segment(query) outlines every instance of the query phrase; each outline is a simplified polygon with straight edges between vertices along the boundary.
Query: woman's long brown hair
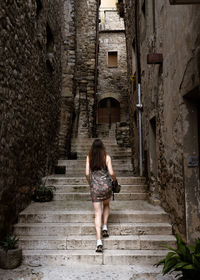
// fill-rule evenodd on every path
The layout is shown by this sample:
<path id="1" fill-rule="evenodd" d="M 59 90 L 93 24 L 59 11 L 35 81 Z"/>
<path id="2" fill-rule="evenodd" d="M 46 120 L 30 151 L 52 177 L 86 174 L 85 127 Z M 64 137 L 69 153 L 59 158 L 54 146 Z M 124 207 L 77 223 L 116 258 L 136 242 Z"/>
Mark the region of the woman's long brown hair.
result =
<path id="1" fill-rule="evenodd" d="M 106 168 L 106 151 L 102 141 L 99 139 L 95 139 L 91 147 L 89 154 L 89 158 L 90 168 L 92 171 L 104 169 Z"/>

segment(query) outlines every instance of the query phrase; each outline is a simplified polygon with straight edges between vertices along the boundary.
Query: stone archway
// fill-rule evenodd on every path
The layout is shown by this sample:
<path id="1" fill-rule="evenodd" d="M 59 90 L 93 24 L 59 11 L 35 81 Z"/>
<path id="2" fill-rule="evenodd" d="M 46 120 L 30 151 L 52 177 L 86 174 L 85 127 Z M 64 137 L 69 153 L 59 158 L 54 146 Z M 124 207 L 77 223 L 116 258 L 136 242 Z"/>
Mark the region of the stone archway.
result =
<path id="1" fill-rule="evenodd" d="M 120 104 L 116 99 L 109 97 L 101 100 L 98 104 L 98 124 L 106 123 L 110 125 L 113 123 L 120 122 Z"/>

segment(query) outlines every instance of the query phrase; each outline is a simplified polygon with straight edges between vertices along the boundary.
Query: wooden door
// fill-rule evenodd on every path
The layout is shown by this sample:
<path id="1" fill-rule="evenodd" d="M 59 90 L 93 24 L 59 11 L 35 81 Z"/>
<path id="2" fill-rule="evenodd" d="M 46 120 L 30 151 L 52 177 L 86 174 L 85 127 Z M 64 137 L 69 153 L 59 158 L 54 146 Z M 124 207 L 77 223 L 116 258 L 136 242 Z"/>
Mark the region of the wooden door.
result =
<path id="1" fill-rule="evenodd" d="M 98 106 L 98 123 L 107 123 L 111 125 L 112 123 L 119 122 L 120 120 L 120 105 L 118 101 L 113 98 L 106 98 L 102 100 L 101 100 Z"/>

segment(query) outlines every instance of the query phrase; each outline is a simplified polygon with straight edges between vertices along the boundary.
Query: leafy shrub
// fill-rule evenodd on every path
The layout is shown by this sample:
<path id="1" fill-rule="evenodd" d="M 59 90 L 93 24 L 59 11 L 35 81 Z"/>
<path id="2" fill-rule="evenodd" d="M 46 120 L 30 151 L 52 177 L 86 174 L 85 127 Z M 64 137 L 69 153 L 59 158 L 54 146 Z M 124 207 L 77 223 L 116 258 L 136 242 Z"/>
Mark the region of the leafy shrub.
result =
<path id="1" fill-rule="evenodd" d="M 17 244 L 19 240 L 16 236 L 10 237 L 12 236 L 7 236 L 5 240 L 5 241 L 0 242 L 0 246 L 7 252 L 9 250 L 15 249 L 17 248 Z"/>
<path id="2" fill-rule="evenodd" d="M 41 180 L 41 182 L 34 191 L 33 198 L 34 201 L 39 202 L 47 202 L 52 200 L 53 198 L 55 187 L 56 186 L 46 186 L 46 182 L 48 177 L 46 177 L 45 180 Z"/>
<path id="3" fill-rule="evenodd" d="M 195 241 L 195 245 L 193 246 L 189 246 L 183 241 L 179 235 L 176 235 L 177 243 L 177 249 L 174 249 L 170 247 L 166 246 L 171 252 L 168 253 L 166 257 L 157 263 L 156 266 L 158 266 L 162 264 L 164 264 L 162 274 L 163 272 L 163 275 L 167 274 L 167 273 L 175 271 L 180 272 L 176 277 L 180 277 L 176 280 L 195 280 L 199 279 L 200 275 L 200 238 L 196 239 Z"/>

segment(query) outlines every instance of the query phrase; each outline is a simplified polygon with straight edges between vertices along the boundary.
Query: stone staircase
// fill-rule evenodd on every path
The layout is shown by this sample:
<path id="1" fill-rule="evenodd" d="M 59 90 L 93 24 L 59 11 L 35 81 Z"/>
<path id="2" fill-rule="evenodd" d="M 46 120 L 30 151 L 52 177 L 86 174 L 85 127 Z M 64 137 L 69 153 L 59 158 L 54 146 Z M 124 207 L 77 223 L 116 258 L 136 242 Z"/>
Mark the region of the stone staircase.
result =
<path id="1" fill-rule="evenodd" d="M 113 159 L 113 166 L 119 182 L 122 186 L 122 190 L 119 194 L 115 194 L 115 200 L 111 202 L 111 213 L 109 219 L 109 228 L 110 238 L 103 240 L 104 248 L 103 254 L 95 252 L 96 239 L 95 235 L 93 207 L 90 200 L 89 189 L 84 175 L 85 163 L 85 158 L 93 139 L 76 140 L 72 141 L 72 149 L 77 151 L 79 156 L 77 160 L 60 160 L 58 164 L 66 167 L 66 175 L 51 175 L 48 179 L 48 184 L 56 186 L 55 196 L 53 202 L 41 203 L 32 202 L 25 210 L 20 213 L 18 222 L 15 226 L 15 233 L 19 236 L 21 245 L 23 249 L 24 263 L 40 263 L 44 265 L 63 265 L 83 263 L 91 264 L 122 265 L 152 265 L 166 255 L 166 251 L 162 246 L 167 244 L 171 246 L 175 246 L 175 239 L 172 233 L 172 228 L 168 220 L 168 216 L 161 207 L 149 204 L 147 198 L 148 198 L 147 187 L 145 183 L 145 178 L 132 176 L 132 167 L 128 148 L 121 151 L 113 138 L 107 139 L 105 137 L 104 142 L 108 152 Z M 117 160 L 112 156 L 117 156 Z"/>

